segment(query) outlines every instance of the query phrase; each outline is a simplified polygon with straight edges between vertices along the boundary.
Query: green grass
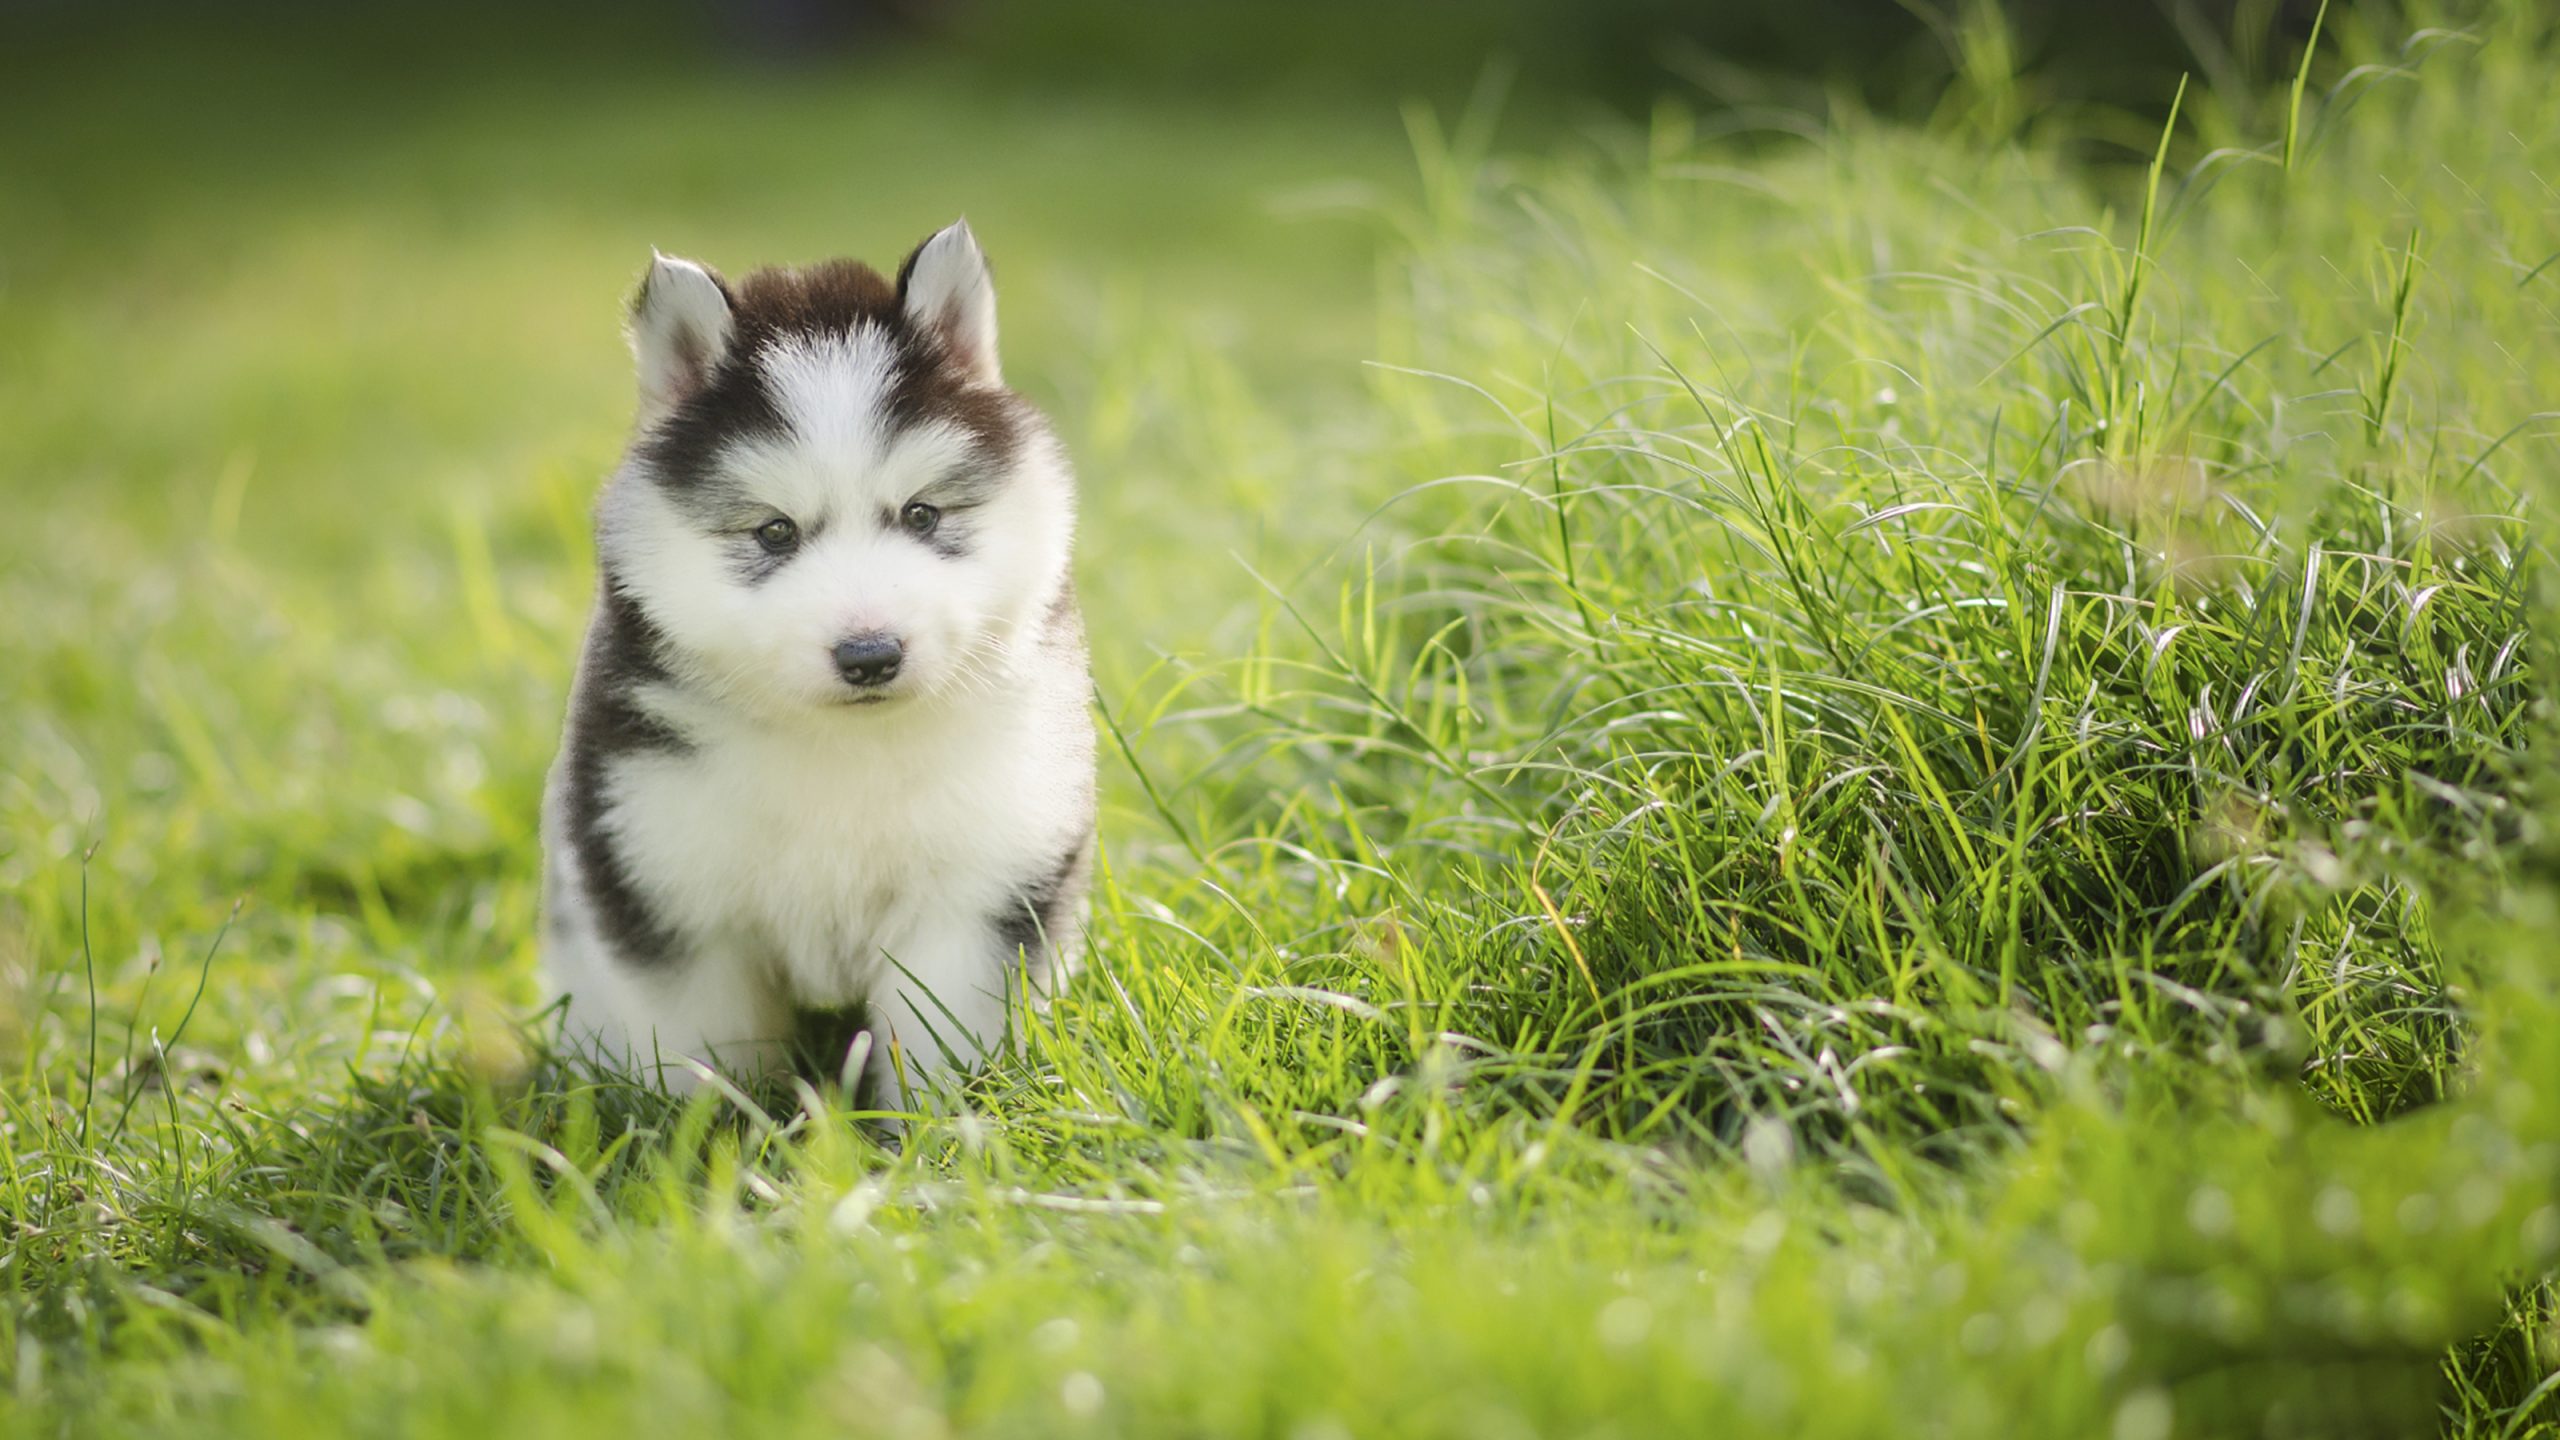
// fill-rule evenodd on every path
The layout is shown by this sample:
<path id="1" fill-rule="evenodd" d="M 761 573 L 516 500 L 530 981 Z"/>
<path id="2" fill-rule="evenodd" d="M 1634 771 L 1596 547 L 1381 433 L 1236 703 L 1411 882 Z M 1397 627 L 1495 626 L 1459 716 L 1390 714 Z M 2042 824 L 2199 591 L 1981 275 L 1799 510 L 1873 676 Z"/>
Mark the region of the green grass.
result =
<path id="1" fill-rule="evenodd" d="M 39 1434 L 2117 1435 L 2560 1435 L 2560 1200 L 2560 850 L 2548 827 L 2545 494 L 2560 458 L 2560 31 L 2519 6 L 2418 25 L 2333 7 L 2299 89 L 2190 88 L 2166 128 L 2030 114 L 2005 40 L 1967 31 L 1965 79 L 1926 130 L 1834 111 L 1740 138 L 1683 107 L 1494 139 L 1491 103 L 1408 111 L 1342 94 L 1045 88 L 968 56 L 771 76 L 607 59 L 557 83 L 502 72 L 440 87 L 379 58 L 322 78 L 297 59 L 69 50 L 1 91 L 0 269 L 0 747 L 0 1126 L 0 1424 Z M 1019 1047 L 889 1148 L 827 1095 L 665 1097 L 545 1062 L 534 1034 L 534 812 L 590 579 L 583 511 L 628 403 L 612 308 L 651 243 L 724 262 L 894 248 L 965 208 L 1002 267 L 1010 374 L 1057 413 L 1086 476 L 1082 564 L 1113 751 L 1089 972 Z M 263 105 L 217 104 L 245 66 Z"/>

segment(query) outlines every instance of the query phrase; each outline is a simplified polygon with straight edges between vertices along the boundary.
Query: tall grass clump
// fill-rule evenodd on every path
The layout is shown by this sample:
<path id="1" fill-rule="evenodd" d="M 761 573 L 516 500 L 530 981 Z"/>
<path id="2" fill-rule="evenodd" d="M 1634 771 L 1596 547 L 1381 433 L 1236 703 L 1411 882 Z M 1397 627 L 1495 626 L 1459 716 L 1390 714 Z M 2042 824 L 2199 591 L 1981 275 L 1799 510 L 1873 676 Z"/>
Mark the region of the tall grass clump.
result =
<path id="1" fill-rule="evenodd" d="M 2555 337 L 2533 246 L 2550 240 L 2551 105 L 2519 57 L 2545 42 L 2522 20 L 2491 36 L 2422 34 L 2356 68 L 2286 171 L 2276 145 L 2189 158 L 2174 128 L 2122 171 L 2086 176 L 2030 149 L 1980 154 L 1852 123 L 1755 152 L 1747 169 L 1662 122 L 1640 147 L 1486 176 L 1396 291 L 1407 346 L 1384 383 L 1415 466 L 1450 472 L 1388 500 L 1280 622 L 1291 637 L 1235 684 L 1271 766 L 1305 776 L 1278 839 L 1324 855 L 1393 856 L 1375 911 L 1464 959 L 1443 1019 L 1490 1044 L 1533 1046 L 1576 1077 L 1575 1111 L 1631 1133 L 1735 1138 L 1760 1119 L 1847 1154 L 1936 1149 L 2003 1131 L 2059 1057 L 2083 1052 L 2298 1079 L 2338 1113 L 2374 1121 L 2444 1097 L 2462 1065 L 2462 1010 L 2441 947 L 2436 877 L 2495 865 L 2527 833 L 2535 494 L 2550 457 Z M 1391 977 L 1337 955 L 1346 992 L 1379 999 Z"/>

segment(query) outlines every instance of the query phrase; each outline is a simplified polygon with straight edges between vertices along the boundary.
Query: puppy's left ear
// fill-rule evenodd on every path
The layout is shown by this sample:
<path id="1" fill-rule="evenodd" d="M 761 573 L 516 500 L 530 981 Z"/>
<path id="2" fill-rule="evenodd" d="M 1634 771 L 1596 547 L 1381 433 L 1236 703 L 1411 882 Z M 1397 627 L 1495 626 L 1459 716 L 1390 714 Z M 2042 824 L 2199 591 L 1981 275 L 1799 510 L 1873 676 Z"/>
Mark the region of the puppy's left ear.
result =
<path id="1" fill-rule="evenodd" d="M 732 330 L 732 311 L 727 289 L 717 276 L 698 263 L 653 252 L 653 263 L 631 305 L 629 331 L 637 365 L 643 424 L 661 418 L 703 387 L 727 350 Z"/>
<path id="2" fill-rule="evenodd" d="M 976 384 L 1001 385 L 994 292 L 987 261 L 966 221 L 961 219 L 933 235 L 908 256 L 899 273 L 898 290 L 908 321 L 941 337 L 959 370 Z"/>

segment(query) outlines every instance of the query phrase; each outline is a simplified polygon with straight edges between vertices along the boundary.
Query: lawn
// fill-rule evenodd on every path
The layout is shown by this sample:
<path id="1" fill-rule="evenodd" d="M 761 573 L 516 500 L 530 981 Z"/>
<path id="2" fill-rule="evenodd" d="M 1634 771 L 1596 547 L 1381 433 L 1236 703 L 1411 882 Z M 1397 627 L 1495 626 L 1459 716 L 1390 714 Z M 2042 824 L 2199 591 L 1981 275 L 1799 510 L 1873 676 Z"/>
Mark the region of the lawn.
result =
<path id="1" fill-rule="evenodd" d="M 2139 113 L 2068 103 L 1978 9 L 1926 114 L 1881 119 L 1841 90 L 1683 91 L 1632 114 L 1575 98 L 1564 64 L 1272 65 L 1267 81 L 1165 77 L 1114 84 L 1042 60 L 1047 30 L 784 67 L 685 61 L 664 34 L 532 29 L 484 52 L 347 21 L 279 39 L 194 21 L 146 40 L 49 17 L 0 56 L 0 1068 L 0 1429 L 37 1435 L 1938 1436 L 2560 1436 L 2560 840 L 2550 829 L 2547 512 L 2560 452 L 2560 27 L 2525 1 L 2399 13 L 2342 4 L 2252 79 L 2225 54 Z M 547 1058 L 536 959 L 537 803 L 593 578 L 585 509 L 629 422 L 618 306 L 655 246 L 725 266 L 902 248 L 965 211 L 998 266 L 1009 378 L 1055 414 L 1084 477 L 1080 563 L 1108 761 L 1089 967 L 1006 1057 L 891 1135 L 816 1090 L 667 1096 Z"/>

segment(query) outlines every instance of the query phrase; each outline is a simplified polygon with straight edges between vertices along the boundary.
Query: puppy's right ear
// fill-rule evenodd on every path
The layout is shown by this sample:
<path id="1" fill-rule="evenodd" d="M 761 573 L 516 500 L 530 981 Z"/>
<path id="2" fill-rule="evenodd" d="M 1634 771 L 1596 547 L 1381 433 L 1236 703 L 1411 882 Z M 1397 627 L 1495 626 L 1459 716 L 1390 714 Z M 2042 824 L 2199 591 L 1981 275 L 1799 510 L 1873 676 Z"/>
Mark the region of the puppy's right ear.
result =
<path id="1" fill-rule="evenodd" d="M 701 388 L 728 348 L 732 325 L 730 300 L 724 285 L 712 272 L 694 262 L 653 252 L 653 263 L 631 305 L 630 334 L 637 365 L 642 422 L 662 417 Z"/>

